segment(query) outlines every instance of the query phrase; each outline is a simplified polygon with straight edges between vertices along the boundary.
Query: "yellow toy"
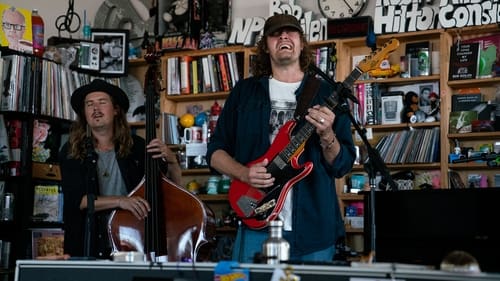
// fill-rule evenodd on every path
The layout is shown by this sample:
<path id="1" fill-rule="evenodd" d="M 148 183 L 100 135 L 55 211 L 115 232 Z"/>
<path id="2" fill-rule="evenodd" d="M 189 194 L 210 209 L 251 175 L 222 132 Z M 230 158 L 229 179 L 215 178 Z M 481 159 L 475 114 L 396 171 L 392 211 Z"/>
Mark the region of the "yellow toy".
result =
<path id="1" fill-rule="evenodd" d="M 382 61 L 377 69 L 371 70 L 367 73 L 372 77 L 377 78 L 387 78 L 399 74 L 400 70 L 400 68 L 399 64 L 393 65 L 391 67 L 391 65 L 388 59 L 387 58 L 383 60 Z"/>

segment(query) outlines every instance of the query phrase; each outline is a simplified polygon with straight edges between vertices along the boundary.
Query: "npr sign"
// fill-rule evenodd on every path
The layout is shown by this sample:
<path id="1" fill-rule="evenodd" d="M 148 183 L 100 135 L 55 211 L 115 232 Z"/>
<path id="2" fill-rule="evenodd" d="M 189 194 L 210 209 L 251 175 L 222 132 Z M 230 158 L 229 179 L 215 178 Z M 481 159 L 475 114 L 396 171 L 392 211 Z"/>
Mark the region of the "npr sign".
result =
<path id="1" fill-rule="evenodd" d="M 393 33 L 428 30 L 438 28 L 457 28 L 469 26 L 477 26 L 496 23 L 500 23 L 500 0 L 440 0 L 438 5 L 433 5 L 433 0 L 377 0 L 374 13 L 374 30 L 375 34 Z"/>
<path id="2" fill-rule="evenodd" d="M 304 11 L 302 7 L 298 5 L 296 5 L 294 0 L 284 1 L 283 3 L 279 0 L 271 0 L 269 6 L 270 15 L 279 14 L 289 14 L 295 16 L 299 21 L 307 37 L 306 39 L 311 42 L 325 40 L 327 39 L 327 22 L 326 18 L 314 19 L 312 11 Z M 228 44 L 242 44 L 248 46 L 254 45 L 258 36 L 262 33 L 266 18 L 260 17 L 252 17 L 250 18 L 235 18 L 231 29 L 231 33 L 228 40 Z"/>

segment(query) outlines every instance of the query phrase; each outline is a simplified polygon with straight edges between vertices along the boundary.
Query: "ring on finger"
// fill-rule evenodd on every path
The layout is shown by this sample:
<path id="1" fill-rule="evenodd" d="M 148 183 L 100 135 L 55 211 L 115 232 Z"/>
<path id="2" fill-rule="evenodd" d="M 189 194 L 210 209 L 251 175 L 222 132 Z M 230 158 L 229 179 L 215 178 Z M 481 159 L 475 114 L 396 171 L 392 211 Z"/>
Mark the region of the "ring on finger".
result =
<path id="1" fill-rule="evenodd" d="M 325 119 L 324 118 L 320 118 L 319 123 L 323 124 L 325 121 Z"/>

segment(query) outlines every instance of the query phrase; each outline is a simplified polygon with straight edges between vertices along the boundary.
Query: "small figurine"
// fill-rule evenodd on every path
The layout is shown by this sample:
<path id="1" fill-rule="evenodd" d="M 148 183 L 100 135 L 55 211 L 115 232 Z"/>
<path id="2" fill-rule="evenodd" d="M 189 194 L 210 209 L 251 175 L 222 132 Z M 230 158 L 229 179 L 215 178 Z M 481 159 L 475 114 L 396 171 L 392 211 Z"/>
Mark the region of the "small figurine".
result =
<path id="1" fill-rule="evenodd" d="M 430 110 L 427 114 L 426 122 L 432 122 L 439 121 L 440 119 L 440 102 L 438 96 L 435 92 L 431 92 L 429 95 L 430 105 Z"/>
<path id="2" fill-rule="evenodd" d="M 423 122 L 425 118 L 425 113 L 423 112 L 419 109 L 419 98 L 418 94 L 412 91 L 409 91 L 405 96 L 405 106 L 402 112 L 402 122 L 410 123 Z"/>

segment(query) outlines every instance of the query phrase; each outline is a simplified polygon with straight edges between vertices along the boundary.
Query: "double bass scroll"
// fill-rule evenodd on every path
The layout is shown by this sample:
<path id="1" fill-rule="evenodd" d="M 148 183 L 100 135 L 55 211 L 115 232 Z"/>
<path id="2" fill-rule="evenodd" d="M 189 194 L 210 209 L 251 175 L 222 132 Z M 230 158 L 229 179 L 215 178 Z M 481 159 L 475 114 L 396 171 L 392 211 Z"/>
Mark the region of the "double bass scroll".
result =
<path id="1" fill-rule="evenodd" d="M 153 257 L 166 256 L 168 261 L 202 261 L 208 259 L 208 249 L 213 245 L 215 234 L 215 217 L 213 212 L 198 198 L 182 187 L 177 185 L 160 172 L 158 159 L 153 159 L 150 155 L 146 155 L 145 164 L 146 169 L 144 178 L 141 182 L 128 196 L 141 196 L 148 201 L 151 207 L 151 212 L 145 220 L 139 220 L 128 211 L 124 210 L 115 210 L 111 215 L 108 226 L 108 230 L 112 243 L 112 252 L 127 252 L 131 251 L 145 253 L 149 261 L 155 261 Z M 154 50 L 152 46 L 148 46 L 148 53 L 145 57 L 148 64 L 145 80 L 146 142 L 148 143 L 156 137 L 156 128 L 155 107 L 157 95 L 160 91 L 159 74 L 158 68 L 160 57 Z"/>

